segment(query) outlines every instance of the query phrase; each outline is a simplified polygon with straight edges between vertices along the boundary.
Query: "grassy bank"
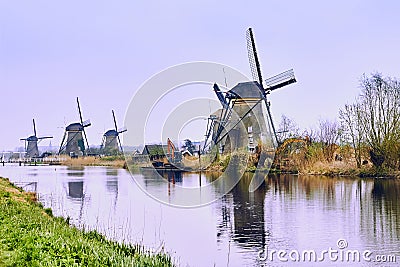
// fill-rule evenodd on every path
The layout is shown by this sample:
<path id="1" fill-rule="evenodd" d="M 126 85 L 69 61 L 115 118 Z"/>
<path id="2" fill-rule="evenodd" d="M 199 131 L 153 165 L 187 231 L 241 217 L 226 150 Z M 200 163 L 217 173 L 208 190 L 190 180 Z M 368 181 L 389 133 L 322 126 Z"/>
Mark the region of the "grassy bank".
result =
<path id="1" fill-rule="evenodd" d="M 52 217 L 50 209 L 45 209 L 36 201 L 35 194 L 25 192 L 14 186 L 6 179 L 0 177 L 0 266 L 173 266 L 170 257 L 164 254 L 151 255 L 140 246 L 126 245 L 111 241 L 94 231 L 84 232 L 68 225 L 64 219 Z"/>

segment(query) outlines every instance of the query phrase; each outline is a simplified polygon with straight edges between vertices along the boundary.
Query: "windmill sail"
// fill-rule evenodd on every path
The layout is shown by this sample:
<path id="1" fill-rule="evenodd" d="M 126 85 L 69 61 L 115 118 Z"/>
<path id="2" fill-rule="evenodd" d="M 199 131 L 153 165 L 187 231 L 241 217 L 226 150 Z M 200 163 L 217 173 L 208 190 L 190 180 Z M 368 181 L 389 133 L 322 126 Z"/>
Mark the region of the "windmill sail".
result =
<path id="1" fill-rule="evenodd" d="M 259 61 L 257 52 L 253 33 L 252 28 L 249 28 L 246 33 L 247 45 L 248 55 L 250 67 L 252 74 L 252 76 L 254 80 L 259 82 L 262 87 L 263 85 L 263 80 L 261 71 L 261 67 Z"/>

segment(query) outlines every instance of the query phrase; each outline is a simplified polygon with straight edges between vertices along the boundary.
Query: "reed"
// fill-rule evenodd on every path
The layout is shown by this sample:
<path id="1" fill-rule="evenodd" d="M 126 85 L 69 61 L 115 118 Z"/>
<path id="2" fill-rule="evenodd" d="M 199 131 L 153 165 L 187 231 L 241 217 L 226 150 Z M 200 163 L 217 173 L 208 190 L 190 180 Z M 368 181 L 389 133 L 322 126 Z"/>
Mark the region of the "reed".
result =
<path id="1" fill-rule="evenodd" d="M 75 158 L 65 157 L 65 159 L 61 161 L 62 165 L 73 166 L 109 166 L 113 167 L 122 168 L 126 165 L 125 160 L 123 157 L 115 156 L 103 157 L 99 158 L 101 157 L 85 156 L 87 157 L 83 157 Z"/>

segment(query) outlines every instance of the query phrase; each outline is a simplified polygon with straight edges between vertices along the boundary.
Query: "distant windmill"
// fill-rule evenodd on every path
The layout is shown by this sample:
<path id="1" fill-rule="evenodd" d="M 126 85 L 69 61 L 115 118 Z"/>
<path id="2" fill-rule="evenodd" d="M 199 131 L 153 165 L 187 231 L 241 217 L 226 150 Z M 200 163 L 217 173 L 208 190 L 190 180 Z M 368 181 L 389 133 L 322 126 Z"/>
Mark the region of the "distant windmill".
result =
<path id="1" fill-rule="evenodd" d="M 267 99 L 267 95 L 272 91 L 290 84 L 296 82 L 293 70 L 291 69 L 263 81 L 260 64 L 259 62 L 252 29 L 250 27 L 247 32 L 247 45 L 250 67 L 254 81 L 240 83 L 224 94 L 220 89 L 217 84 L 214 84 L 214 90 L 223 108 L 210 116 L 206 133 L 206 140 L 203 151 L 210 145 L 221 145 L 222 151 L 231 149 L 228 145 L 233 144 L 234 148 L 238 148 L 248 144 L 248 150 L 255 151 L 255 146 L 259 141 L 264 142 L 267 137 L 266 133 L 269 132 L 268 125 L 272 128 L 274 143 L 278 143 L 277 137 L 270 109 L 270 104 Z M 236 127 L 241 121 L 245 126 L 241 128 Z M 234 111 L 237 118 L 233 120 L 232 112 Z M 264 102 L 265 106 L 261 103 Z"/>
<path id="2" fill-rule="evenodd" d="M 44 139 L 52 138 L 54 138 L 50 136 L 38 137 L 37 136 L 35 121 L 33 118 L 33 125 L 34 135 L 27 137 L 29 138 L 25 138 L 19 139 L 25 141 L 25 145 L 26 157 L 29 158 L 35 158 L 39 157 L 38 142 L 39 142 Z"/>
<path id="3" fill-rule="evenodd" d="M 114 151 L 118 151 L 120 147 L 120 151 L 123 152 L 123 149 L 122 144 L 119 137 L 119 134 L 128 131 L 125 127 L 118 129 L 114 111 L 113 109 L 112 112 L 114 123 L 115 128 L 107 131 L 104 133 L 101 148 L 105 153 L 108 153 Z"/>
<path id="4" fill-rule="evenodd" d="M 85 128 L 91 125 L 90 120 L 83 121 L 83 119 L 79 101 L 79 99 L 77 96 L 77 104 L 80 120 L 80 122 L 70 124 L 65 128 L 65 132 L 59 150 L 59 154 L 64 153 L 69 154 L 67 155 L 73 156 L 86 155 L 85 141 L 88 150 L 89 149 L 89 145 L 85 131 Z"/>

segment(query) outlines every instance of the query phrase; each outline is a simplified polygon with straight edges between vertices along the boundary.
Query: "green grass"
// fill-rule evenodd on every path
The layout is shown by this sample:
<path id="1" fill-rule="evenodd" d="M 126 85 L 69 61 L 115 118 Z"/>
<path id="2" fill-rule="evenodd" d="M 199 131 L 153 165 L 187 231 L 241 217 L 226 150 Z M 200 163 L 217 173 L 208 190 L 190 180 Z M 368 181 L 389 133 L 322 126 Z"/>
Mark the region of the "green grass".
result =
<path id="1" fill-rule="evenodd" d="M 14 186 L 6 179 L 0 177 L 0 266 L 173 266 L 170 256 L 166 254 L 151 254 L 139 245 L 124 245 L 107 239 L 95 231 L 86 232 L 68 225 L 64 219 L 53 217 L 50 209 L 45 209 L 37 202 L 34 194 L 24 192 Z"/>
<path id="2" fill-rule="evenodd" d="M 125 159 L 124 155 L 114 155 L 112 156 L 104 156 L 99 159 L 102 161 L 110 161 L 121 160 L 125 160 Z"/>

